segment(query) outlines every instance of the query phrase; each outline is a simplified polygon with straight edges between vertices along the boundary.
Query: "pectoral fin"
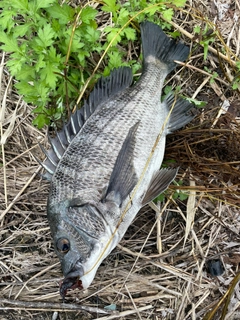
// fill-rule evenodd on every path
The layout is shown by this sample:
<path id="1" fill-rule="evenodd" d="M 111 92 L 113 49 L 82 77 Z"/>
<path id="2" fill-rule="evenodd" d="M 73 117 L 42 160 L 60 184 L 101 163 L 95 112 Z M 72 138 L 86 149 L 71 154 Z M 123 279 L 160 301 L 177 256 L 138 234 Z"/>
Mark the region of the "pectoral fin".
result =
<path id="1" fill-rule="evenodd" d="M 119 207 L 123 200 L 130 194 L 137 182 L 137 177 L 134 169 L 133 160 L 134 149 L 136 140 L 136 133 L 139 123 L 139 122 L 132 127 L 131 127 L 119 153 L 112 173 L 106 195 L 106 200 L 110 200 L 118 203 Z"/>
<path id="2" fill-rule="evenodd" d="M 178 171 L 178 168 L 174 169 L 162 169 L 158 171 L 157 172 L 153 177 L 150 183 L 150 185 L 143 199 L 142 204 L 143 206 L 150 202 L 160 194 L 167 189 L 169 185 L 174 179 L 175 178 Z"/>

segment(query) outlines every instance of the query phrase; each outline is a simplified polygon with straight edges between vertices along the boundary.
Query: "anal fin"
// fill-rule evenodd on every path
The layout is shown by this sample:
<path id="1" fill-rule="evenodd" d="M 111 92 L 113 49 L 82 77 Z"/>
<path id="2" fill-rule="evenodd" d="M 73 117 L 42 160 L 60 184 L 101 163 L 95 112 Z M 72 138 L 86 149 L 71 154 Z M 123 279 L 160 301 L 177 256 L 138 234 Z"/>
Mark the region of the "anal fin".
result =
<path id="1" fill-rule="evenodd" d="M 171 114 L 168 126 L 168 133 L 172 133 L 174 131 L 179 129 L 187 124 L 195 117 L 191 112 L 191 110 L 193 110 L 194 105 L 188 101 L 180 97 L 176 98 L 173 94 L 170 93 L 165 99 L 163 103 L 166 103 L 170 111 L 172 105 L 174 105 L 173 110 Z"/>
<path id="2" fill-rule="evenodd" d="M 143 206 L 150 202 L 167 189 L 169 185 L 174 179 L 175 178 L 178 171 L 178 168 L 172 169 L 165 169 L 165 168 L 156 172 L 151 181 L 148 189 L 142 201 L 142 206 Z"/>

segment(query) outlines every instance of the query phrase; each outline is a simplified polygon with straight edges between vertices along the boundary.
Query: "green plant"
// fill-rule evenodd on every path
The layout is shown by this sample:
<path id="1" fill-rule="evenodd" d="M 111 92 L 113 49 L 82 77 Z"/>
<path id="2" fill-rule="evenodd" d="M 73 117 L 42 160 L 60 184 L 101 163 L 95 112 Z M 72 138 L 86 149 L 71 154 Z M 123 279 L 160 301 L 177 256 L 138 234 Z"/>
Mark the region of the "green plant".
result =
<path id="1" fill-rule="evenodd" d="M 96 41 L 99 37 L 100 33 L 97 29 L 97 25 L 94 20 L 98 11 L 90 7 L 83 8 L 80 13 L 81 25 L 76 28 L 71 45 L 71 55 L 68 61 L 66 61 L 72 30 L 72 26 L 77 12 L 65 3 L 61 7 L 56 0 L 37 0 L 33 1 L 21 0 L 14 0 L 10 3 L 7 1 L 1 1 L 1 7 L 2 11 L 0 17 L 0 37 L 2 44 L 1 49 L 11 53 L 7 65 L 11 73 L 17 80 L 16 88 L 18 89 L 19 94 L 23 95 L 26 102 L 31 103 L 38 107 L 33 112 L 38 114 L 33 122 L 40 128 L 45 124 L 49 124 L 51 119 L 56 119 L 62 116 L 63 110 L 61 103 L 56 103 L 57 101 L 61 102 L 61 98 L 67 94 L 70 99 L 74 97 L 76 91 L 75 87 L 81 88 L 86 78 L 85 73 L 89 74 L 87 68 L 87 59 L 90 51 L 99 50 Z M 65 86 L 65 72 L 67 66 L 68 72 L 68 87 Z"/>
<path id="2" fill-rule="evenodd" d="M 179 199 L 181 201 L 182 201 L 186 200 L 189 196 L 189 194 L 188 193 L 183 191 L 179 189 L 176 189 L 172 195 L 172 197 L 174 200 Z M 161 202 L 165 201 L 165 198 L 168 198 L 169 194 L 169 190 L 164 191 L 164 192 L 154 199 L 154 201 L 156 204 L 159 200 Z M 182 179 L 181 181 L 180 179 L 178 182 L 174 180 L 172 183 L 177 186 L 181 186 L 183 183 Z"/>
<path id="3" fill-rule="evenodd" d="M 125 59 L 128 42 L 137 40 L 137 32 L 132 22 L 140 22 L 146 19 L 157 22 L 159 18 L 156 12 L 160 12 L 166 19 L 171 20 L 174 10 L 168 5 L 183 6 L 186 0 L 171 0 L 167 2 L 156 0 L 128 0 L 122 6 L 118 0 L 103 0 L 103 4 L 97 10 L 87 5 L 81 8 L 74 8 L 65 3 L 61 4 L 56 0 L 11 0 L 13 1 L 1 0 L 0 5 L 0 37 L 1 49 L 10 53 L 7 65 L 11 73 L 17 81 L 15 86 L 26 102 L 32 104 L 37 107 L 33 111 L 36 115 L 33 123 L 40 128 L 46 124 L 48 125 L 53 121 L 60 119 L 77 99 L 88 78 L 93 74 L 96 64 L 93 53 L 97 58 L 105 54 L 103 62 L 105 66 L 101 73 L 108 75 L 111 69 L 124 65 L 131 66 L 134 73 L 140 68 L 140 64 L 135 57 L 129 61 Z M 108 12 L 112 15 L 112 26 L 106 26 L 103 31 L 103 41 L 97 23 L 97 13 Z M 169 28 L 169 23 L 163 22 L 163 28 Z M 97 73 L 92 79 L 93 83 L 99 75 Z"/>
<path id="4" fill-rule="evenodd" d="M 213 42 L 215 40 L 215 36 L 216 36 L 215 32 L 213 32 L 213 30 L 209 28 L 208 24 L 207 23 L 204 29 L 203 29 L 199 26 L 195 26 L 194 29 L 194 33 L 199 36 L 199 43 L 203 46 L 204 52 L 204 60 L 208 59 L 207 58 L 209 44 Z"/>
<path id="5" fill-rule="evenodd" d="M 205 66 L 204 65 L 204 70 L 208 72 L 210 75 L 211 73 L 210 84 L 212 84 L 214 82 L 217 77 L 219 77 L 218 73 L 217 72 L 213 72 L 208 68 Z"/>
<path id="6" fill-rule="evenodd" d="M 239 90 L 240 86 L 240 61 L 238 61 L 237 60 L 236 65 L 237 70 L 236 75 L 232 82 L 232 89 L 235 90 Z"/>
<path id="7" fill-rule="evenodd" d="M 185 99 L 196 106 L 198 108 L 204 108 L 202 107 L 206 106 L 207 102 L 198 100 L 193 98 L 184 97 L 184 99 Z"/>

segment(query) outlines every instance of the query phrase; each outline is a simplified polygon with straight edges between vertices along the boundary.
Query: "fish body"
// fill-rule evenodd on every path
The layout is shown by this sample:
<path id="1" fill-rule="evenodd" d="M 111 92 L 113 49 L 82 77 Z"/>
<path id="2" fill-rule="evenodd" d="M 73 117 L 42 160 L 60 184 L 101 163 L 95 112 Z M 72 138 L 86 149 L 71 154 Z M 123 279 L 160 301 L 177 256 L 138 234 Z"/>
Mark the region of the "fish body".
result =
<path id="1" fill-rule="evenodd" d="M 181 99 L 176 100 L 174 96 L 169 96 L 161 103 L 162 88 L 166 75 L 175 68 L 174 60 L 184 61 L 189 53 L 188 47 L 181 43 L 177 43 L 166 36 L 159 26 L 149 22 L 143 22 L 141 26 L 141 33 L 144 59 L 143 66 L 143 72 L 138 82 L 131 86 L 132 80 L 132 74 L 130 68 L 122 67 L 113 71 L 109 77 L 100 79 L 84 106 L 73 115 L 68 123 L 55 139 L 50 139 L 53 148 L 46 153 L 47 159 L 43 164 L 51 179 L 51 186 L 48 200 L 47 213 L 56 252 L 61 262 L 63 272 L 65 277 L 60 291 L 63 297 L 68 288 L 80 287 L 87 288 L 93 280 L 98 267 L 106 256 L 114 249 L 141 208 L 166 189 L 177 173 L 177 169 L 165 169 L 159 170 L 164 156 L 166 135 L 188 123 L 193 118 L 188 113 L 192 106 L 188 102 Z M 173 112 L 169 113 L 172 105 L 174 105 Z"/>

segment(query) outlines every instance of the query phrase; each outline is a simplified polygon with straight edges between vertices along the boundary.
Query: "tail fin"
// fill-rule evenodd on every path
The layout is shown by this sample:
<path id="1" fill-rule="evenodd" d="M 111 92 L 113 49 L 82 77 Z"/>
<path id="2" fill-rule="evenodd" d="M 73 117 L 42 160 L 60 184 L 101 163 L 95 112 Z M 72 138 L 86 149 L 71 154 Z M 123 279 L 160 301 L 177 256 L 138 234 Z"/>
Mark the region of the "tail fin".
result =
<path id="1" fill-rule="evenodd" d="M 169 38 L 162 30 L 159 26 L 153 23 L 147 21 L 140 24 L 141 34 L 143 51 L 144 63 L 147 63 L 147 57 L 152 56 L 159 60 L 163 63 L 167 65 L 169 73 L 174 69 L 176 65 L 174 60 L 182 61 L 186 60 L 189 54 L 189 47 L 188 47 L 182 43 L 178 43 L 174 40 Z"/>

